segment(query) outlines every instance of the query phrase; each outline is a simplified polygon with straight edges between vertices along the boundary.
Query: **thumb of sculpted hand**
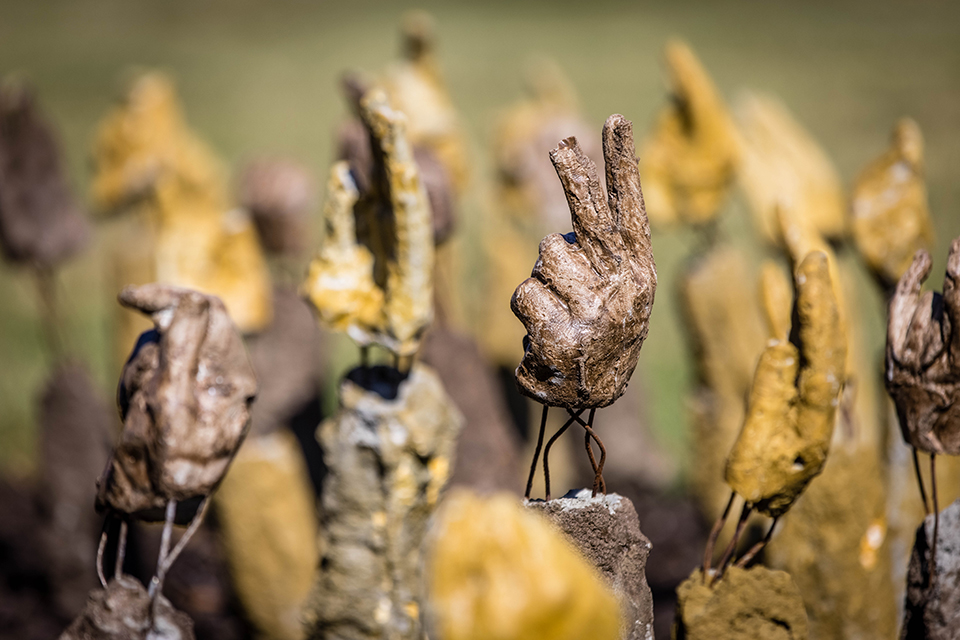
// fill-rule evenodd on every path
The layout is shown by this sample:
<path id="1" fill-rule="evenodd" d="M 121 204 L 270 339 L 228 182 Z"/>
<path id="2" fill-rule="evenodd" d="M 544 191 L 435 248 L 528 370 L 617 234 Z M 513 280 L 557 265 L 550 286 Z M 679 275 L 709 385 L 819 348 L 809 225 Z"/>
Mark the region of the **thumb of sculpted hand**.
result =
<path id="1" fill-rule="evenodd" d="M 611 115 L 603 127 L 603 143 L 608 197 L 604 199 L 594 163 L 582 152 L 575 138 L 565 139 L 549 154 L 562 184 L 571 213 L 574 233 L 549 235 L 542 240 L 532 276 L 517 287 L 510 306 L 527 330 L 524 356 L 515 374 L 522 393 L 546 405 L 573 408 L 607 407 L 623 393 L 637 363 L 641 346 L 646 336 L 655 293 L 657 278 L 635 154 L 631 123 L 620 115 Z"/>

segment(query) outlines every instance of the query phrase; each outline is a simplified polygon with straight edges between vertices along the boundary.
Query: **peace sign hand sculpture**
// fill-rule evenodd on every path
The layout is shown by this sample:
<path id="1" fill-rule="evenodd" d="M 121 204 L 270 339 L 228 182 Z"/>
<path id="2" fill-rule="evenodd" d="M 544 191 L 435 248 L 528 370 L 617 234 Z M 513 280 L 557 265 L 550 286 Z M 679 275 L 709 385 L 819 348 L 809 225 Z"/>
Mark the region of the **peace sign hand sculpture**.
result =
<path id="1" fill-rule="evenodd" d="M 511 309 L 526 327 L 525 354 L 515 374 L 522 393 L 546 405 L 577 409 L 606 407 L 622 395 L 637 363 L 642 344 L 647 334 L 657 280 L 633 139 L 632 124 L 620 114 L 610 116 L 602 129 L 607 191 L 606 199 L 593 162 L 582 152 L 575 138 L 566 138 L 549 154 L 564 189 L 571 214 L 574 233 L 548 235 L 539 245 L 540 256 L 530 277 L 517 288 L 511 301 Z"/>

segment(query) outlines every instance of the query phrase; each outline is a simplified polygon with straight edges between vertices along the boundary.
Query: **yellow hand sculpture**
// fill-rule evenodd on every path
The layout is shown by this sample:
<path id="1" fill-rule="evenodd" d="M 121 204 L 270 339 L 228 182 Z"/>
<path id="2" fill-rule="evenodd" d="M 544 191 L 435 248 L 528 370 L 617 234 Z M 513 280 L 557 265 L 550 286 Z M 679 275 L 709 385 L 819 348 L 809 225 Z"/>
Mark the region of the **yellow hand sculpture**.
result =
<path id="1" fill-rule="evenodd" d="M 361 201 L 345 161 L 333 166 L 325 210 L 327 233 L 316 259 L 312 262 L 303 290 L 317 310 L 320 320 L 331 329 L 346 331 L 359 345 L 380 344 L 403 357 L 417 352 L 422 335 L 432 318 L 433 229 L 428 201 L 405 132 L 405 115 L 389 107 L 383 91 L 370 91 L 361 103 L 361 116 L 375 144 L 374 184 L 367 196 Z"/>
<path id="2" fill-rule="evenodd" d="M 745 423 L 728 460 L 725 475 L 727 483 L 748 502 L 767 515 L 778 516 L 786 511 L 809 483 L 823 468 L 832 435 L 844 374 L 846 355 L 846 338 L 841 326 L 837 300 L 833 289 L 827 256 L 821 252 L 814 252 L 807 255 L 797 269 L 795 276 L 799 347 L 785 340 L 773 340 L 763 352 L 756 370 Z"/>
<path id="3" fill-rule="evenodd" d="M 714 219 L 729 190 L 738 160 L 738 143 L 735 128 L 724 104 L 713 83 L 692 51 L 685 43 L 675 41 L 667 44 L 666 55 L 673 93 L 671 102 L 662 111 L 640 154 L 640 171 L 644 181 L 647 207 L 653 224 L 704 224 Z"/>

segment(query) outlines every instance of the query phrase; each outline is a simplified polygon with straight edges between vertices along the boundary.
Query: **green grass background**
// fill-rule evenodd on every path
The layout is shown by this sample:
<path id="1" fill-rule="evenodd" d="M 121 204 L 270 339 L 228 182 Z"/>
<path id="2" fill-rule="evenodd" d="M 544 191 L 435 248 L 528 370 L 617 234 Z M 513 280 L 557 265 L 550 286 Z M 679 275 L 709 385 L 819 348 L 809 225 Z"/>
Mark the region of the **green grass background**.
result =
<path id="1" fill-rule="evenodd" d="M 398 18 L 409 8 L 425 7 L 439 20 L 442 62 L 453 98 L 462 112 L 473 152 L 474 177 L 461 224 L 467 259 L 463 296 L 477 305 L 482 267 L 474 239 L 483 224 L 490 176 L 489 142 L 496 113 L 520 95 L 522 63 L 532 54 L 545 54 L 558 60 L 579 90 L 585 115 L 599 128 L 607 115 L 618 111 L 634 121 L 640 139 L 665 97 L 660 51 L 667 38 L 678 35 L 690 41 L 729 100 L 748 87 L 778 94 L 832 156 L 848 186 L 863 164 L 883 150 L 896 117 L 909 114 L 918 120 L 926 136 L 930 200 L 938 233 L 934 273 L 941 273 L 950 239 L 960 233 L 960 4 L 948 2 L 776 2 L 753 0 L 726 2 L 425 2 L 417 4 L 367 0 L 344 2 L 221 0 L 75 0 L 67 1 L 0 1 L 0 73 L 21 72 L 38 87 L 44 107 L 61 132 L 72 182 L 83 195 L 89 183 L 89 149 L 95 125 L 116 96 L 124 74 L 134 67 L 159 67 L 175 74 L 191 125 L 231 164 L 263 152 L 289 154 L 309 164 L 322 184 L 331 156 L 331 135 L 344 109 L 336 86 L 339 73 L 348 67 L 376 71 L 396 55 Z M 30 273 L 5 264 L 0 269 L 0 472 L 22 476 L 35 472 L 35 398 L 50 363 L 41 339 L 36 297 Z M 644 377 L 657 436 L 681 460 L 685 444 L 684 393 L 691 373 L 676 314 L 675 274 L 696 241 L 688 232 L 654 233 L 654 249 L 660 273 L 660 290 L 638 373 Z M 92 367 L 108 398 L 116 379 L 109 346 L 111 292 L 105 291 L 98 243 L 61 273 L 60 290 L 70 344 Z M 735 196 L 724 218 L 724 231 L 758 258 L 740 198 Z M 879 301 L 864 278 L 863 301 L 871 319 L 863 329 L 879 354 L 882 341 Z"/>

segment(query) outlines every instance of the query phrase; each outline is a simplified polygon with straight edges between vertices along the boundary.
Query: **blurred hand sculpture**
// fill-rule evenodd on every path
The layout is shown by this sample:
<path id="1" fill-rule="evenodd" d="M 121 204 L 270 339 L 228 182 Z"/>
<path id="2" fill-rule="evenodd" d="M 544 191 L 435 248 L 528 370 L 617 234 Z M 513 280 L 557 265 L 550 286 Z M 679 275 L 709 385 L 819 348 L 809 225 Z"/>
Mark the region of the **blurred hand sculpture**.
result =
<path id="1" fill-rule="evenodd" d="M 566 138 L 549 154 L 568 198 L 574 233 L 549 235 L 540 243 L 540 256 L 530 277 L 517 288 L 510 305 L 527 330 L 524 356 L 515 374 L 521 392 L 545 405 L 563 407 L 571 411 L 607 407 L 623 393 L 636 366 L 643 341 L 647 335 L 657 280 L 634 146 L 631 123 L 620 115 L 610 115 L 603 128 L 603 143 L 608 197 L 604 199 L 594 163 L 582 153 L 575 138 Z M 584 425 L 591 437 L 592 411 L 590 420 Z"/>
<path id="2" fill-rule="evenodd" d="M 930 292 L 920 295 L 922 284 L 929 275 L 932 264 L 930 254 L 922 249 L 916 252 L 912 264 L 900 279 L 890 303 L 886 351 L 886 387 L 896 406 L 903 438 L 914 448 L 913 454 L 916 473 L 925 509 L 930 512 L 917 457 L 917 449 L 930 454 L 930 464 L 933 506 L 935 518 L 931 558 L 935 557 L 939 520 L 939 507 L 937 501 L 935 456 L 939 454 L 960 455 L 960 236 L 951 243 L 942 294 Z"/>
<path id="3" fill-rule="evenodd" d="M 312 261 L 303 290 L 314 306 L 322 323 L 334 330 L 345 331 L 360 345 L 380 344 L 400 356 L 410 356 L 418 350 L 422 335 L 432 318 L 433 234 L 429 204 L 405 134 L 405 116 L 391 108 L 382 92 L 373 90 L 361 101 L 361 114 L 374 146 L 375 170 L 370 190 L 361 198 L 345 161 L 333 165 L 324 212 L 326 233 L 317 257 Z"/>
<path id="4" fill-rule="evenodd" d="M 918 125 L 911 119 L 905 118 L 897 123 L 889 150 L 863 170 L 854 186 L 851 210 L 854 239 L 858 250 L 882 287 L 890 292 L 907 270 L 917 250 L 930 248 L 933 243 L 933 234 L 923 173 L 923 137 Z"/>
<path id="5" fill-rule="evenodd" d="M 691 49 L 684 42 L 674 41 L 667 45 L 666 57 L 673 93 L 671 102 L 662 112 L 641 153 L 642 172 L 645 180 L 650 217 L 655 224 L 706 224 L 714 219 L 732 183 L 739 153 L 736 130 L 724 104 L 712 81 Z"/>
<path id="6" fill-rule="evenodd" d="M 124 289 L 119 296 L 121 304 L 152 316 L 156 329 L 143 335 L 123 371 L 117 398 L 124 425 L 119 443 L 98 485 L 97 510 L 132 518 L 156 520 L 159 510 L 165 508 L 165 528 L 157 574 L 150 589 L 151 596 L 160 588 L 164 574 L 202 519 L 202 509 L 172 554 L 167 558 L 170 530 L 176 517 L 177 503 L 200 496 L 205 501 L 222 480 L 247 431 L 250 406 L 258 386 L 241 339 L 222 302 L 215 297 L 167 285 L 152 284 Z"/>

